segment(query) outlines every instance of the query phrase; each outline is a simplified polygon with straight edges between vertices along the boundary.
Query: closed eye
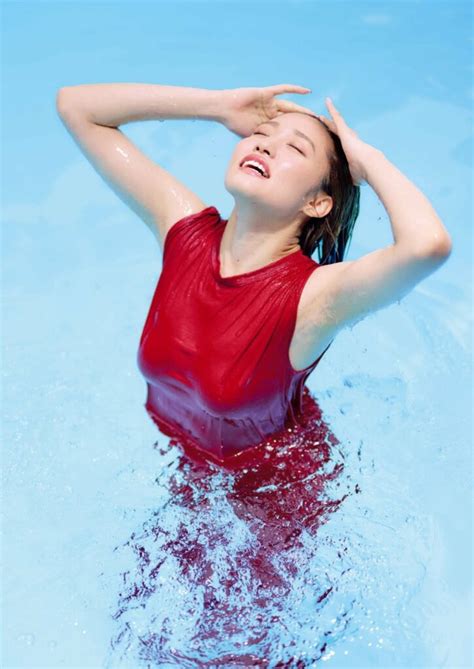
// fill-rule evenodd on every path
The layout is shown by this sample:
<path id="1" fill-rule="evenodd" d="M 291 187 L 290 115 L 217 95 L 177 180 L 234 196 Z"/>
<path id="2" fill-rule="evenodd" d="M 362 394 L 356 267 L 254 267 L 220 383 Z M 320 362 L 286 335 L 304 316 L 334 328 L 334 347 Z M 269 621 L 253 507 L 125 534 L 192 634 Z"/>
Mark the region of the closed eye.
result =
<path id="1" fill-rule="evenodd" d="M 293 145 L 288 145 L 291 146 L 293 148 L 295 148 L 300 154 L 305 155 L 303 151 L 297 147 Z"/>
<path id="2" fill-rule="evenodd" d="M 294 145 L 290 144 L 287 144 L 291 147 L 297 150 L 301 155 L 305 156 L 305 153 L 300 149 Z M 252 134 L 257 134 L 265 136 L 269 136 L 259 131 L 256 131 Z"/>

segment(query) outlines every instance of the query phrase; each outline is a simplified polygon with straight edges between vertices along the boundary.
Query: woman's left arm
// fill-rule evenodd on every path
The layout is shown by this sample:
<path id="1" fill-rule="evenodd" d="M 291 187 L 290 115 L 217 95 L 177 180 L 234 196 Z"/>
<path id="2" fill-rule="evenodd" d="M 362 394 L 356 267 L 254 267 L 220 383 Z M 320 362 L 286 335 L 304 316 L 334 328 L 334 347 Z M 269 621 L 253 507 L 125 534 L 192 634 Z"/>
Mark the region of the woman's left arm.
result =
<path id="1" fill-rule="evenodd" d="M 446 229 L 426 196 L 394 165 L 387 158 L 381 151 L 369 145 L 363 157 L 363 165 L 364 179 L 374 190 L 384 206 L 389 216 L 395 244 L 406 246 L 407 251 L 411 250 L 417 253 L 441 256 L 448 256 L 451 250 L 451 239 Z"/>
<path id="2" fill-rule="evenodd" d="M 450 235 L 427 198 L 381 151 L 359 139 L 354 131 L 349 128 L 328 97 L 332 121 L 318 116 L 328 127 L 339 135 L 347 158 L 354 183 L 364 180 L 373 188 L 389 215 L 394 241 L 391 245 L 371 252 L 353 261 L 344 261 L 327 267 L 335 270 L 328 280 L 327 301 L 327 313 L 331 315 L 331 325 L 339 327 L 356 322 L 369 313 L 401 299 L 419 282 L 437 269 L 449 257 L 452 247 Z"/>

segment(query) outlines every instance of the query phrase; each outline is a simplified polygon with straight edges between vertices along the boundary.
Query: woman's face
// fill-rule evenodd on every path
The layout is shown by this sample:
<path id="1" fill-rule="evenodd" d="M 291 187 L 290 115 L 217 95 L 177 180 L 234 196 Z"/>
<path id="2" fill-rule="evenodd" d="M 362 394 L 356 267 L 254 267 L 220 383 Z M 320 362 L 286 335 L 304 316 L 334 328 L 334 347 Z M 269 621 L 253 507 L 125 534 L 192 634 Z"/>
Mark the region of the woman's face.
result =
<path id="1" fill-rule="evenodd" d="M 270 121 L 261 123 L 249 137 L 244 138 L 237 143 L 228 166 L 225 178 L 225 187 L 237 200 L 249 202 L 279 218 L 294 218 L 315 192 L 315 188 L 330 169 L 328 155 L 332 149 L 332 141 L 327 131 L 319 121 L 303 113 L 290 112 L 281 115 Z M 270 177 L 263 177 L 254 169 L 241 166 L 246 156 L 251 154 L 264 160 Z"/>

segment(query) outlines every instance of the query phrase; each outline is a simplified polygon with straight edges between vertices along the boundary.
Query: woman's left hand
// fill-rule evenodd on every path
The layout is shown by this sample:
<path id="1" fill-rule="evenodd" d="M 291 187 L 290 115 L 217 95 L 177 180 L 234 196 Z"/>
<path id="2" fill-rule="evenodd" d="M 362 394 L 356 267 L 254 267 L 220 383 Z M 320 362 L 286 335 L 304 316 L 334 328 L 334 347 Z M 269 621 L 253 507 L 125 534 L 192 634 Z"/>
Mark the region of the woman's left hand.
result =
<path id="1" fill-rule="evenodd" d="M 364 166 L 366 158 L 370 152 L 374 150 L 374 147 L 364 142 L 360 139 L 355 131 L 348 126 L 341 114 L 336 108 L 330 98 L 326 97 L 325 101 L 333 120 L 330 120 L 321 115 L 317 115 L 320 120 L 333 132 L 338 135 L 348 162 L 352 178 L 354 185 L 358 185 L 361 181 L 366 180 L 366 172 Z"/>

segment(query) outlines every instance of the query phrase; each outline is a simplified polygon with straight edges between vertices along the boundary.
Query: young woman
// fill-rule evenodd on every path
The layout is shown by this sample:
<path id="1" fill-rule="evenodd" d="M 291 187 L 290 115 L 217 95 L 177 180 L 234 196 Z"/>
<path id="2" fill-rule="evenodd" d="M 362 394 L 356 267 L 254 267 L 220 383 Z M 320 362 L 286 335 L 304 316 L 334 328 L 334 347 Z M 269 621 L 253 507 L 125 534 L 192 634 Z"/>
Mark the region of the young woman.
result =
<path id="1" fill-rule="evenodd" d="M 138 364 L 147 382 L 147 410 L 165 435 L 176 436 L 222 462 L 296 426 L 303 411 L 307 379 L 340 330 L 361 320 L 368 314 L 398 300 L 443 263 L 451 252 L 451 238 L 427 198 L 376 148 L 359 139 L 329 98 L 325 98 L 331 120 L 302 106 L 275 97 L 285 93 L 307 93 L 310 89 L 290 84 L 230 90 L 214 90 L 134 83 L 82 85 L 62 88 L 57 95 L 58 114 L 88 159 L 115 191 L 151 229 L 163 250 L 163 266 L 140 340 Z M 223 220 L 215 206 L 208 205 L 164 169 L 149 159 L 122 133 L 118 126 L 141 119 L 215 119 L 239 137 L 225 174 L 225 186 L 235 199 L 230 218 Z M 343 260 L 358 212 L 361 181 L 370 184 L 388 211 L 394 242 L 352 261 Z M 317 249 L 318 261 L 311 259 Z"/>

